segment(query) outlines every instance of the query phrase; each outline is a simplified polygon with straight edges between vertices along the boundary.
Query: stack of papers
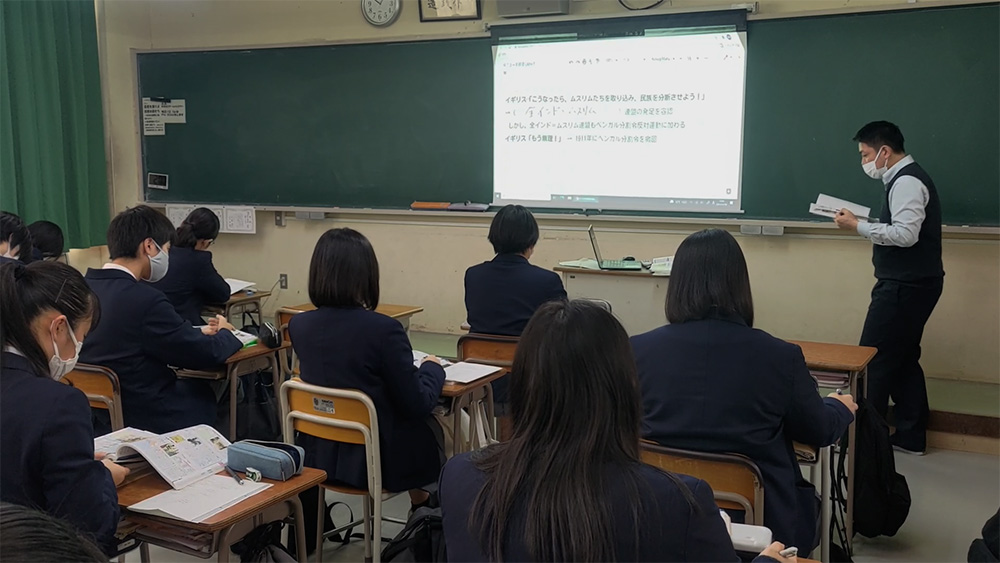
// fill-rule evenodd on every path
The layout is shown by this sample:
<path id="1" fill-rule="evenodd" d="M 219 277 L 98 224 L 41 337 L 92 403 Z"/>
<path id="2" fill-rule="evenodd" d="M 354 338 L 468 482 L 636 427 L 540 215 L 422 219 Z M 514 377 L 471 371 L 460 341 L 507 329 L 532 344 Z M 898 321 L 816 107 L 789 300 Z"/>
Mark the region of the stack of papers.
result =
<path id="1" fill-rule="evenodd" d="M 595 270 L 600 270 L 600 267 L 597 261 L 591 258 L 585 258 L 579 260 L 565 261 L 559 262 L 559 266 Z"/>
<path id="2" fill-rule="evenodd" d="M 242 485 L 228 475 L 214 475 L 178 490 L 169 490 L 128 507 L 131 511 L 196 523 L 200 523 L 252 496 L 270 487 L 271 484 L 251 481 L 244 478 Z"/>
<path id="3" fill-rule="evenodd" d="M 230 278 L 225 278 L 225 280 L 229 285 L 231 291 L 231 295 L 241 292 L 251 287 L 255 286 L 255 282 L 251 282 Z"/>
<path id="4" fill-rule="evenodd" d="M 840 212 L 840 210 L 846 208 L 856 215 L 859 219 L 868 220 L 870 216 L 871 209 L 867 207 L 845 200 L 823 194 L 819 194 L 816 203 L 810 204 L 809 212 L 816 215 L 833 218 Z"/>
<path id="5" fill-rule="evenodd" d="M 472 382 L 500 371 L 501 367 L 463 362 L 458 362 L 445 368 L 446 381 L 454 383 L 464 384 Z"/>

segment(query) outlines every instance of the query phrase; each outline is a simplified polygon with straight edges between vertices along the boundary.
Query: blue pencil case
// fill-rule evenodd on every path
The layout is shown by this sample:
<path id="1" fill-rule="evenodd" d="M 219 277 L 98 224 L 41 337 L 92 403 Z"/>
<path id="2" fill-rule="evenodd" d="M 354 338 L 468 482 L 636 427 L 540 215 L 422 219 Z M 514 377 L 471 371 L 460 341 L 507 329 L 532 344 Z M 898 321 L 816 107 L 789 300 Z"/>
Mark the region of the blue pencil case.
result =
<path id="1" fill-rule="evenodd" d="M 283 481 L 287 480 L 302 471 L 304 460 L 304 449 L 298 446 L 278 442 L 243 440 L 232 444 L 227 449 L 227 465 L 235 471 L 245 472 L 248 467 L 258 470 L 264 478 Z"/>

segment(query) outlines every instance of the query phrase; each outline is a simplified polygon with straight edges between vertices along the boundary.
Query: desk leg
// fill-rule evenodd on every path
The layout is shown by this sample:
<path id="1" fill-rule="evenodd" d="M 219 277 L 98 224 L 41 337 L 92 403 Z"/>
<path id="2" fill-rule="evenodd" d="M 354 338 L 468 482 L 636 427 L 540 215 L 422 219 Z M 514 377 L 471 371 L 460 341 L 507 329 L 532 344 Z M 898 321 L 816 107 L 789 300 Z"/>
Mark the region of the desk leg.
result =
<path id="1" fill-rule="evenodd" d="M 452 456 L 456 455 L 465 451 L 464 447 L 465 445 L 462 439 L 461 430 L 462 416 L 461 414 L 466 402 L 468 402 L 468 393 L 458 397 L 454 397 L 452 401 L 452 431 L 453 447 Z"/>
<path id="2" fill-rule="evenodd" d="M 484 447 L 498 441 L 498 430 L 496 426 L 496 422 L 494 402 L 492 384 L 488 384 L 484 386 L 485 388 L 485 393 L 486 419 L 483 423 L 487 429 L 487 439 L 488 443 L 483 445 Z"/>
<path id="3" fill-rule="evenodd" d="M 295 530 L 296 552 L 303 562 L 306 560 L 306 543 L 304 525 L 304 510 L 297 494 L 285 501 L 291 505 L 293 514 L 294 522 L 298 524 L 294 526 Z M 322 561 L 322 540 L 316 545 L 318 561 Z M 325 504 L 325 496 L 320 486 L 319 505 L 322 508 Z M 324 519 L 320 518 L 317 523 L 318 528 L 322 531 Z"/>
<path id="4" fill-rule="evenodd" d="M 139 550 L 140 552 L 140 561 L 143 563 L 150 563 L 149 544 L 145 542 L 141 542 Z"/>
<path id="5" fill-rule="evenodd" d="M 230 417 L 229 440 L 235 443 L 237 432 L 237 398 L 238 380 L 236 367 L 238 366 L 238 362 L 230 365 L 227 369 L 230 386 Z"/>
<path id="6" fill-rule="evenodd" d="M 848 438 L 847 461 L 846 467 L 847 471 L 846 511 L 845 516 L 846 541 L 847 545 L 843 546 L 849 555 L 853 555 L 853 513 L 854 507 L 855 473 L 854 467 L 856 452 L 856 422 L 852 422 L 848 430 Z M 863 372 L 850 372 L 850 391 L 854 399 L 858 401 L 864 397 L 859 397 L 859 389 L 865 389 L 864 385 L 859 385 L 859 379 L 865 379 Z"/>

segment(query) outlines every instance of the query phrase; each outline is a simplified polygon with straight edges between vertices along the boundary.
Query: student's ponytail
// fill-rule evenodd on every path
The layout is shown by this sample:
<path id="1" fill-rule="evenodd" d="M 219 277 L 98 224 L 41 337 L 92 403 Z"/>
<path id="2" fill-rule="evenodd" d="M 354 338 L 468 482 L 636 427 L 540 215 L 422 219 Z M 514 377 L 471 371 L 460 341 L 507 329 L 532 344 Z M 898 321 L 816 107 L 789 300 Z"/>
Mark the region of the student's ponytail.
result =
<path id="1" fill-rule="evenodd" d="M 91 328 L 97 327 L 100 315 L 100 306 L 97 298 L 78 271 L 64 263 L 39 261 L 26 266 L 22 264 L 9 262 L 0 266 L 0 342 L 4 348 L 12 347 L 28 359 L 37 375 L 48 376 L 48 361 L 32 330 L 32 324 L 39 315 L 51 310 L 66 316 L 71 329 L 75 330 L 81 321 L 91 319 Z"/>
<path id="2" fill-rule="evenodd" d="M 174 246 L 185 248 L 194 248 L 199 240 L 213 240 L 218 236 L 220 229 L 220 222 L 218 217 L 212 210 L 202 207 L 192 211 L 177 229 L 177 235 Z"/>

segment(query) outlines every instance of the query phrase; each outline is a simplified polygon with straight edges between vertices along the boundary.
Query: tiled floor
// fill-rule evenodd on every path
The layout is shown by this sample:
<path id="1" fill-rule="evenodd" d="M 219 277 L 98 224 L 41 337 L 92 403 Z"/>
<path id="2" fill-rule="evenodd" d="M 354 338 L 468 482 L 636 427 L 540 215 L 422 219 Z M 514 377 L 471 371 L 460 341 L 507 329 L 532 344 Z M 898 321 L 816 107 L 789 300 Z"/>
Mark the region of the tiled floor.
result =
<path id="1" fill-rule="evenodd" d="M 897 471 L 906 475 L 914 502 L 908 519 L 898 534 L 893 538 L 858 539 L 854 561 L 861 563 L 886 562 L 964 562 L 969 544 L 980 532 L 985 522 L 1000 506 L 1000 459 L 994 456 L 946 451 L 932 451 L 922 458 L 896 453 Z M 335 562 L 363 561 L 363 547 L 361 541 L 355 541 L 344 547 L 326 543 L 323 560 Z M 385 503 L 384 512 L 389 516 L 404 518 L 409 507 L 408 495 L 401 495 Z M 198 559 L 154 547 L 150 549 L 152 562 L 190 562 Z M 330 493 L 328 500 L 343 500 L 352 506 L 355 514 L 361 514 L 358 499 Z M 391 538 L 402 528 L 398 525 L 386 523 L 382 535 Z M 346 509 L 338 508 L 334 515 L 337 524 L 346 522 Z M 126 556 L 129 562 L 139 561 L 137 551 Z"/>

